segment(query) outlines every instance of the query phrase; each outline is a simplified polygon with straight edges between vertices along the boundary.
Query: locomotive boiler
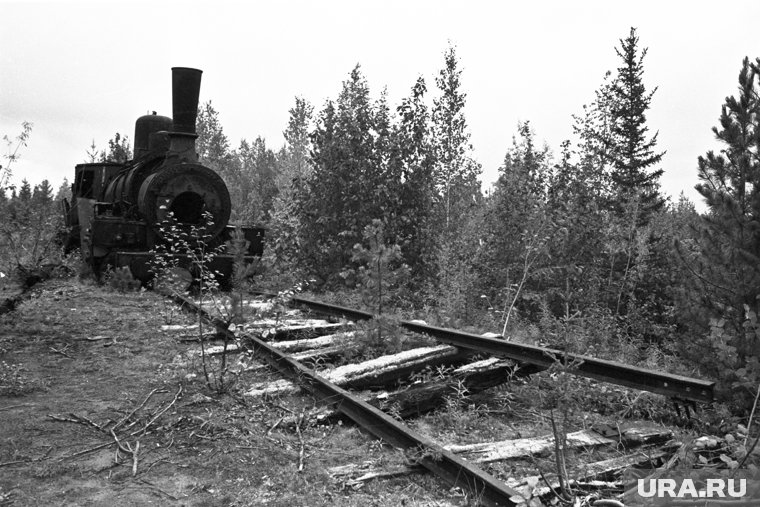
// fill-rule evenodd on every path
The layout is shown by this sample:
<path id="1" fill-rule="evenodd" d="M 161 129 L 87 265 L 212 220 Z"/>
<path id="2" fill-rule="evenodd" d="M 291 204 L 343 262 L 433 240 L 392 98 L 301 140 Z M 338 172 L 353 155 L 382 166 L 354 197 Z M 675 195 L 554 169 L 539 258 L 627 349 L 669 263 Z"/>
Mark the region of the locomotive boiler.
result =
<path id="1" fill-rule="evenodd" d="M 173 117 L 169 118 L 155 113 L 138 118 L 135 125 L 134 144 L 134 159 L 123 163 L 87 163 L 76 165 L 72 193 L 72 203 L 64 202 L 67 233 L 66 245 L 68 249 L 79 247 L 84 261 L 99 275 L 109 266 L 113 268 L 127 266 L 134 277 L 146 284 L 152 276 L 149 264 L 156 248 L 172 239 L 167 237 L 162 225 L 171 215 L 179 229 L 202 231 L 203 241 L 211 248 L 221 247 L 208 268 L 222 273 L 223 280 L 228 279 L 232 271 L 233 257 L 222 248 L 231 238 L 235 228 L 229 224 L 231 205 L 229 192 L 222 178 L 213 170 L 199 163 L 195 148 L 197 112 L 202 70 L 176 67 L 172 69 L 172 89 Z M 261 256 L 264 229 L 255 227 L 242 227 L 247 246 L 246 257 Z M 191 277 L 195 267 L 188 257 L 179 255 L 179 265 Z"/>

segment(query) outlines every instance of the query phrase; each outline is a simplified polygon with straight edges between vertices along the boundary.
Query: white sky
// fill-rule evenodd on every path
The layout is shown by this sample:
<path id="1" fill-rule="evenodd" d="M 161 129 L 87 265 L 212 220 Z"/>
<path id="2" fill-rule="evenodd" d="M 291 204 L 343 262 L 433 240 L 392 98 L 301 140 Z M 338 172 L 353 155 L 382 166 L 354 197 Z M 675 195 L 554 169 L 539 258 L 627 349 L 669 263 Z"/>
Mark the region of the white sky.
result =
<path id="1" fill-rule="evenodd" d="M 530 120 L 539 141 L 545 141 L 556 154 L 563 139 L 572 137 L 572 119 L 593 96 L 607 70 L 615 70 L 620 62 L 614 49 L 634 25 L 638 30 L 642 47 L 648 47 L 644 79 L 648 89 L 658 86 L 647 119 L 651 132 L 659 131 L 659 148 L 667 151 L 663 164 L 662 189 L 675 198 L 682 190 L 696 202 L 696 158 L 717 146 L 710 128 L 715 127 L 725 96 L 734 94 L 743 56 L 760 57 L 760 0 L 690 1 L 388 1 L 152 1 L 0 1 L 0 135 L 17 136 L 23 120 L 35 123 L 29 144 L 13 168 L 16 183 L 25 177 L 35 184 L 47 177 L 56 188 L 65 176 L 71 177 L 74 165 L 84 161 L 92 139 L 102 149 L 117 130 L 133 139 L 134 119 L 152 110 L 171 117 L 171 66 L 188 66 L 204 70 L 200 101 L 212 100 L 233 147 L 261 134 L 270 148 L 279 149 L 294 96 L 303 96 L 320 110 L 327 98 L 335 98 L 352 68 L 360 62 L 375 99 L 387 86 L 391 108 L 395 108 L 421 74 L 431 92 L 449 40 L 457 46 L 467 99 L 466 112 L 476 159 L 483 165 L 485 182 L 492 182 L 520 121 Z"/>

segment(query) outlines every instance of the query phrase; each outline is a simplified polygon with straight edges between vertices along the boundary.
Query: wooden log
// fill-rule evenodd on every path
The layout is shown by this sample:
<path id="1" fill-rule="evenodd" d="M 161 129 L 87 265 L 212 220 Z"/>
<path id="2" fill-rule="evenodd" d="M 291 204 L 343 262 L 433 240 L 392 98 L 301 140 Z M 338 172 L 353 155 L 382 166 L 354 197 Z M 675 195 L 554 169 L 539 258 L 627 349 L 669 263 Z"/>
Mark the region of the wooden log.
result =
<path id="1" fill-rule="evenodd" d="M 314 338 L 294 340 L 284 341 L 280 341 L 272 344 L 272 346 L 284 352 L 291 353 L 314 349 L 323 348 L 349 342 L 355 336 L 355 332 L 343 332 L 345 333 L 332 334 L 321 336 Z"/>
<path id="2" fill-rule="evenodd" d="M 400 418 L 413 417 L 439 407 L 447 397 L 454 395 L 463 388 L 471 395 L 507 382 L 515 370 L 515 363 L 497 358 L 489 358 L 460 366 L 452 372 L 450 378 L 423 383 L 421 382 L 404 387 L 397 391 L 368 394 L 361 397 L 369 403 Z M 324 408 L 305 415 L 309 419 L 321 425 L 341 417 L 340 411 Z M 292 427 L 298 421 L 293 417 L 287 417 L 283 423 L 283 427 Z M 524 374 L 528 370 L 521 368 L 518 374 Z"/>
<path id="3" fill-rule="evenodd" d="M 468 460 L 480 463 L 487 463 L 531 455 L 546 455 L 554 450 L 554 438 L 552 434 L 547 436 L 463 445 L 454 445 L 446 447 L 453 452 L 462 455 Z M 567 448 L 592 448 L 602 446 L 614 446 L 617 442 L 590 430 L 582 430 L 567 434 Z"/>
<path id="4" fill-rule="evenodd" d="M 480 392 L 508 381 L 514 369 L 514 362 L 495 358 L 491 358 L 464 365 L 456 369 L 452 374 L 451 378 L 416 384 L 404 389 L 390 393 L 381 393 L 373 396 L 366 401 L 401 418 L 416 416 L 434 409 L 441 405 L 449 397 L 454 396 L 463 391 L 470 395 Z"/>
<path id="5" fill-rule="evenodd" d="M 463 454 L 465 458 L 480 463 L 487 463 L 527 455 L 533 455 L 551 452 L 554 447 L 554 438 L 551 434 L 543 437 L 510 440 L 464 445 L 457 445 L 448 447 L 452 452 Z M 583 447 L 591 448 L 605 445 L 615 447 L 620 444 L 637 446 L 646 441 L 664 440 L 672 438 L 672 432 L 666 429 L 656 428 L 631 428 L 623 430 L 616 439 L 604 436 L 592 430 L 583 430 L 567 434 L 567 445 L 572 448 Z"/>
<path id="6" fill-rule="evenodd" d="M 256 333 L 264 340 L 269 341 L 293 339 L 303 339 L 337 332 L 345 329 L 349 326 L 344 323 L 334 323 L 321 319 L 287 319 L 283 320 L 265 319 L 246 324 L 242 327 L 243 331 L 248 332 Z"/>
<path id="7" fill-rule="evenodd" d="M 655 449 L 647 452 L 640 451 L 633 454 L 620 456 L 614 458 L 587 464 L 571 472 L 571 477 L 576 481 L 592 481 L 602 478 L 606 478 L 631 466 L 640 466 L 647 463 L 655 464 L 669 455 L 671 451 L 663 449 Z M 426 472 L 423 467 L 411 465 L 377 466 L 372 462 L 367 461 L 359 464 L 351 464 L 329 468 L 328 472 L 333 478 L 350 486 L 356 486 L 361 483 L 373 479 L 394 477 L 407 474 Z M 530 476 L 517 479 L 510 479 L 506 481 L 508 485 L 526 494 L 531 493 L 535 496 L 541 496 L 549 492 L 549 488 L 540 480 L 540 476 Z M 511 458 L 521 458 L 529 455 L 535 450 L 544 451 L 543 441 L 552 437 L 540 437 L 535 439 L 518 439 L 514 442 L 523 441 L 523 443 L 514 445 L 515 450 L 522 449 Z M 605 437 L 594 435 L 587 431 L 575 433 L 574 443 L 589 442 L 596 442 L 597 438 L 613 442 Z M 546 477 L 553 486 L 557 487 L 556 477 L 550 475 Z M 528 440 L 541 441 L 535 445 L 524 444 Z M 456 446 L 447 446 L 446 448 L 455 452 Z M 660 434 L 673 434 L 668 431 L 661 431 Z M 643 430 L 649 433 L 654 433 L 649 430 Z"/>
<path id="8" fill-rule="evenodd" d="M 347 351 L 358 349 L 358 345 L 354 343 L 349 342 L 345 344 L 303 351 L 291 355 L 292 358 L 300 362 L 307 364 L 321 358 L 325 359 L 337 357 L 343 355 Z"/>
<path id="9" fill-rule="evenodd" d="M 419 348 L 373 359 L 362 363 L 345 365 L 329 370 L 319 372 L 319 375 L 340 386 L 349 386 L 353 387 L 386 382 L 404 377 L 410 372 L 428 365 L 453 360 L 461 354 L 458 349 L 448 346 L 436 346 Z M 277 395 L 292 394 L 298 391 L 299 387 L 289 381 L 283 380 L 273 382 L 255 384 L 244 394 L 249 397 L 258 397 L 268 395 Z"/>
<path id="10" fill-rule="evenodd" d="M 335 345 L 343 341 L 349 341 L 353 336 L 353 332 L 322 336 L 315 338 L 287 341 L 273 343 L 272 346 L 286 352 L 293 352 L 313 349 L 326 348 L 331 345 Z M 217 345 L 206 348 L 206 354 L 212 356 L 221 354 L 224 349 L 224 345 Z M 238 345 L 230 343 L 227 348 L 227 353 L 236 353 L 240 351 Z M 191 353 L 198 355 L 201 354 L 200 348 Z M 346 345 L 338 346 L 340 350 L 345 350 Z M 312 354 L 311 357 L 316 357 L 320 354 Z M 309 357 L 311 355 L 307 354 L 301 357 Z"/>
<path id="11" fill-rule="evenodd" d="M 569 472 L 570 479 L 569 483 L 571 487 L 587 490 L 592 489 L 621 488 L 623 483 L 598 481 L 598 479 L 609 478 L 633 466 L 641 466 L 649 463 L 653 467 L 672 453 L 662 449 L 656 449 L 649 452 L 638 452 L 592 463 L 586 464 Z M 511 478 L 506 481 L 509 486 L 520 492 L 526 497 L 535 496 L 542 497 L 550 493 L 550 489 L 540 476 L 529 476 L 516 479 Z M 555 474 L 544 475 L 553 489 L 559 490 L 559 481 Z"/>

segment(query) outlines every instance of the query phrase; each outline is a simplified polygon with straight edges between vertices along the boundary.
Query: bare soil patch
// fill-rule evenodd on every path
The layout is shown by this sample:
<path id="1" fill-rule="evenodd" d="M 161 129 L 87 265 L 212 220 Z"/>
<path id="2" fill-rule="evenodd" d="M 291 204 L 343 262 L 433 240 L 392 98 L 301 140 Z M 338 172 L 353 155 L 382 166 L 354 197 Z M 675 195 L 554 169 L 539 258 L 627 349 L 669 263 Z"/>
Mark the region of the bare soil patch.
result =
<path id="1" fill-rule="evenodd" d="M 378 463 L 402 462 L 404 457 L 349 425 L 322 426 L 304 423 L 298 433 L 277 424 L 282 418 L 312 408 L 315 401 L 304 395 L 251 403 L 239 395 L 252 382 L 278 377 L 263 367 L 234 374 L 236 383 L 230 393 L 221 396 L 209 391 L 202 379 L 198 357 L 188 352 L 197 345 L 182 340 L 177 332 L 160 332 L 161 324 L 185 324 L 193 321 L 154 293 L 120 293 L 73 280 L 51 280 L 40 285 L 11 313 L 0 316 L 0 505 L 374 505 L 463 505 L 467 500 L 428 474 L 371 482 L 356 490 L 333 481 L 325 470 L 330 467 L 371 460 Z M 122 448 L 118 453 L 114 433 Z"/>

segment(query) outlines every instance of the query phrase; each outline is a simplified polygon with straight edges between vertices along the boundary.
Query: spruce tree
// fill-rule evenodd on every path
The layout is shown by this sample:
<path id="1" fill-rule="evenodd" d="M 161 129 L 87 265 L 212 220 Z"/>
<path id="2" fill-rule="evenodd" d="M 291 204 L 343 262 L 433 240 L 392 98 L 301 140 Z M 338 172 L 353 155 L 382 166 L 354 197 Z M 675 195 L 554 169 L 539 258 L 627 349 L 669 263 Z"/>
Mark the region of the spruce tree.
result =
<path id="1" fill-rule="evenodd" d="M 49 180 L 43 179 L 40 184 L 34 186 L 32 195 L 32 199 L 36 204 L 43 205 L 47 204 L 53 201 L 54 197 L 52 185 L 51 187 Z"/>
<path id="2" fill-rule="evenodd" d="M 657 88 L 647 93 L 643 80 L 643 61 L 647 53 L 647 47 L 639 52 L 636 29 L 631 27 L 629 37 L 620 40 L 620 48 L 615 49 L 623 64 L 617 69 L 617 76 L 609 89 L 610 136 L 607 141 L 609 145 L 606 154 L 612 165 L 611 179 L 618 198 L 618 210 L 622 210 L 626 204 L 635 201 L 638 205 L 638 222 L 643 223 L 648 222 L 652 213 L 662 208 L 664 201 L 659 191 L 659 178 L 663 173 L 663 169 L 653 169 L 662 159 L 665 152 L 656 152 L 657 133 L 649 137 L 646 122 L 646 113 L 650 106 L 652 97 Z"/>
<path id="3" fill-rule="evenodd" d="M 30 201 L 32 197 L 32 188 L 30 184 L 25 177 L 22 181 L 18 196 L 18 198 L 20 201 L 25 203 Z"/>

